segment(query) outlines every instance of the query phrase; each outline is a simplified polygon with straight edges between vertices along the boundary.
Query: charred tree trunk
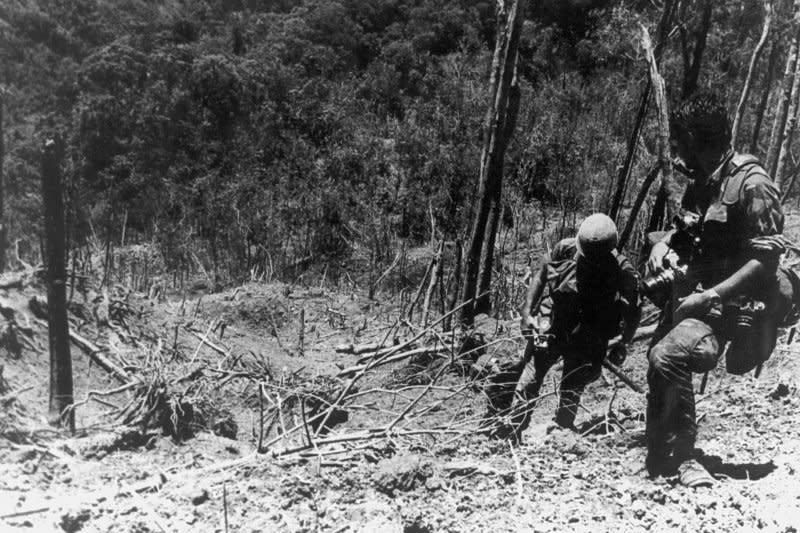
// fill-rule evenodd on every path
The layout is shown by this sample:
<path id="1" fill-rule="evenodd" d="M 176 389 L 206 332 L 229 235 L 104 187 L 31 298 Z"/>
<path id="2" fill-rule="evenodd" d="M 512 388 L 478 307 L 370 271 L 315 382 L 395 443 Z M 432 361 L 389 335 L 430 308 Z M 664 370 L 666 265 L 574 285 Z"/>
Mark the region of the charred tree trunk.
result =
<path id="1" fill-rule="evenodd" d="M 491 203 L 489 220 L 484 238 L 484 245 L 482 253 L 479 287 L 475 305 L 475 314 L 491 311 L 491 282 L 493 269 L 494 251 L 500 217 L 503 209 L 502 200 L 502 176 L 493 183 L 491 194 Z M 508 111 L 503 133 L 503 145 L 507 147 L 516 125 L 520 102 L 520 93 L 515 63 L 514 68 L 514 75 L 509 92 Z"/>
<path id="2" fill-rule="evenodd" d="M 44 146 L 42 160 L 42 189 L 44 206 L 48 299 L 48 321 L 50 360 L 50 387 L 49 410 L 52 423 L 65 425 L 74 431 L 74 413 L 65 409 L 73 403 L 73 385 L 66 303 L 65 230 L 65 220 L 63 192 L 59 167 L 59 148 L 54 140 L 47 140 Z"/>
<path id="3" fill-rule="evenodd" d="M 684 77 L 682 91 L 682 97 L 685 98 L 692 94 L 697 88 L 702 61 L 702 57 L 706 47 L 708 33 L 710 29 L 713 4 L 711 0 L 703 0 L 701 21 L 699 25 L 693 33 L 695 41 L 691 54 L 689 53 L 686 32 L 682 31 L 682 37 L 684 64 Z"/>
<path id="4" fill-rule="evenodd" d="M 787 57 L 780 93 L 776 106 L 772 130 L 766 160 L 766 170 L 770 175 L 774 175 L 776 169 L 787 120 L 795 74 L 798 54 L 798 24 L 794 18 L 791 32 L 792 36 Z M 793 15 L 797 16 L 797 1 Z"/>
<path id="5" fill-rule="evenodd" d="M 634 128 L 628 142 L 626 157 L 617 177 L 617 182 L 613 199 L 609 211 L 609 216 L 613 219 L 617 219 L 623 203 L 630 176 L 641 131 L 647 112 L 652 90 L 652 82 L 648 75 L 645 87 L 642 94 Z M 660 62 L 663 49 L 663 45 L 666 41 L 670 26 L 674 17 L 674 12 L 678 5 L 674 0 L 666 0 L 658 28 L 658 42 L 655 48 L 654 54 L 657 62 Z"/>
<path id="6" fill-rule="evenodd" d="M 789 105 L 787 113 L 787 118 L 782 137 L 782 141 L 780 146 L 775 170 L 773 175 L 773 179 L 778 190 L 782 189 L 783 177 L 797 121 L 798 99 L 800 96 L 800 61 L 796 61 L 795 69 Z"/>
<path id="7" fill-rule="evenodd" d="M 0 274 L 4 272 L 6 267 L 7 232 L 7 228 L 5 214 L 5 187 L 3 165 L 5 152 L 4 137 L 4 96 L 2 90 L 0 90 Z"/>
<path id="8" fill-rule="evenodd" d="M 658 140 L 657 145 L 658 161 L 644 181 L 629 215 L 628 220 L 619 240 L 618 249 L 624 248 L 632 233 L 638 213 L 642 206 L 652 183 L 660 172 L 663 192 L 667 209 L 667 215 L 671 215 L 674 208 L 670 208 L 670 201 L 673 196 L 669 154 L 669 115 L 664 78 L 659 74 L 657 61 L 647 28 L 642 25 L 642 43 L 649 66 L 649 71 L 653 92 L 658 121 Z"/>
<path id="9" fill-rule="evenodd" d="M 492 229 L 490 222 L 493 200 L 501 194 L 502 173 L 509 126 L 514 123 L 512 88 L 516 67 L 516 60 L 522 23 L 519 0 L 505 0 L 500 6 L 498 17 L 498 30 L 490 80 L 491 90 L 491 99 L 484 123 L 484 138 L 477 195 L 477 206 L 472 226 L 466 259 L 465 278 L 462 296 L 464 303 L 480 296 L 479 277 L 482 268 L 486 272 L 486 263 L 482 264 L 482 259 L 493 253 L 487 241 L 487 235 Z M 478 302 L 465 306 L 460 315 L 461 322 L 467 326 L 472 325 Z M 487 272 L 490 282 L 491 268 Z"/>
<path id="10" fill-rule="evenodd" d="M 629 179 L 643 123 L 647 112 L 651 89 L 651 84 L 649 76 L 642 94 L 633 130 L 629 139 L 625 159 L 617 177 L 617 183 L 611 205 L 609 209 L 609 217 L 616 220 L 620 211 Z"/>
<path id="11" fill-rule="evenodd" d="M 755 47 L 749 63 L 748 69 L 743 88 L 737 106 L 732 128 L 732 132 L 731 137 L 733 146 L 735 147 L 741 120 L 751 88 L 752 82 L 758 61 L 768 38 L 772 19 L 772 4 L 771 0 L 765 0 L 765 15 L 763 29 L 759 40 Z"/>
<path id="12" fill-rule="evenodd" d="M 753 154 L 757 153 L 761 128 L 769 99 L 769 97 L 774 79 L 775 69 L 779 55 L 780 47 L 777 40 L 773 45 L 768 62 L 766 75 L 763 86 L 761 98 L 755 113 L 756 118 L 749 148 L 749 152 Z"/>
<path id="13" fill-rule="evenodd" d="M 446 313 L 452 313 L 456 307 L 461 286 L 462 264 L 462 243 L 459 238 L 455 243 L 454 271 L 451 280 L 451 284 L 449 288 L 448 300 L 446 308 Z M 443 321 L 442 326 L 443 331 L 450 331 L 452 323 L 452 314 L 446 317 Z"/>
<path id="14" fill-rule="evenodd" d="M 639 212 L 648 194 L 648 191 L 662 169 L 661 165 L 658 161 L 648 173 L 644 180 L 635 200 L 631 210 L 631 215 L 628 219 L 626 224 L 620 236 L 618 247 L 620 250 L 624 248 L 633 232 L 636 220 L 635 214 Z"/>

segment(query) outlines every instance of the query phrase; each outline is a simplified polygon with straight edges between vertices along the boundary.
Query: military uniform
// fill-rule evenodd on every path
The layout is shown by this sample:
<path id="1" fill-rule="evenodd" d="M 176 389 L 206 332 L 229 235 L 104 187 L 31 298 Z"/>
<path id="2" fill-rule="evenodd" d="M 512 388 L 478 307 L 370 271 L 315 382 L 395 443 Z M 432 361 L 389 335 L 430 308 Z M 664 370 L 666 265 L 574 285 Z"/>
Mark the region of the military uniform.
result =
<path id="1" fill-rule="evenodd" d="M 550 326 L 543 332 L 552 336 L 549 350 L 538 350 L 532 338 L 528 342 L 525 353 L 525 366 L 515 391 L 516 402 L 532 400 L 538 396 L 545 375 L 561 356 L 564 362 L 556 421 L 560 426 L 571 427 L 574 422 L 581 393 L 586 385 L 599 377 L 609 339 L 620 333 L 620 323 L 624 322 L 623 341 L 630 341 L 638 325 L 638 276 L 630 262 L 622 255 L 614 251 L 603 261 L 589 265 L 578 260 L 576 239 L 570 238 L 558 242 L 539 274 L 546 284 L 546 295 L 541 306 L 544 315 L 549 315 Z M 527 414 L 516 423 L 523 427 L 527 424 Z"/>
<path id="2" fill-rule="evenodd" d="M 754 157 L 730 152 L 717 170 L 705 182 L 689 184 L 682 201 L 682 208 L 701 215 L 700 252 L 691 258 L 689 265 L 689 283 L 674 288 L 673 308 L 678 298 L 692 292 L 698 284 L 707 289 L 728 278 L 750 260 L 757 259 L 766 267 L 768 274 L 761 285 L 749 288 L 749 293 L 738 295 L 738 299 L 762 299 L 774 282 L 780 256 L 785 249 L 781 235 L 784 221 L 779 193 L 766 173 Z M 715 367 L 726 343 L 733 335 L 731 307 L 718 304 L 704 317 L 687 318 L 676 324 L 671 323 L 672 307 L 665 310 L 664 319 L 649 350 L 647 433 L 649 470 L 655 474 L 670 456 L 680 461 L 690 457 L 693 452 L 697 431 L 692 380 L 692 372 L 707 372 Z M 764 340 L 767 356 L 774 346 L 773 338 Z"/>

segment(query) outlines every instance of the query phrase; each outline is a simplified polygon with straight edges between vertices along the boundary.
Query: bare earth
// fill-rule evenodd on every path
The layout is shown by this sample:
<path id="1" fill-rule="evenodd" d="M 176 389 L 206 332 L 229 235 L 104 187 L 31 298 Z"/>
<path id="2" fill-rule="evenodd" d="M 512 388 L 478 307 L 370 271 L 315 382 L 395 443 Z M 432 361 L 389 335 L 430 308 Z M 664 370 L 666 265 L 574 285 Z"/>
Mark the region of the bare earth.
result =
<path id="1" fill-rule="evenodd" d="M 588 388 L 578 422 L 583 434 L 552 430 L 548 423 L 555 405 L 550 385 L 519 448 L 472 433 L 487 406 L 477 378 L 452 361 L 450 350 L 411 369 L 407 359 L 364 373 L 344 403 L 349 420 L 317 435 L 301 421 L 314 402 L 291 403 L 300 390 L 310 399 L 349 381 L 330 378 L 365 355 L 335 352 L 336 345 L 412 339 L 417 330 L 397 323 L 400 299 L 383 296 L 373 301 L 352 290 L 253 282 L 221 293 L 182 299 L 110 292 L 110 317 L 104 322 L 102 297 L 74 295 L 73 327 L 143 384 L 165 383 L 172 398 L 183 398 L 203 414 L 182 441 L 163 434 L 157 422 L 121 427 L 121 413 L 140 400 L 141 386 L 78 405 L 76 435 L 52 432 L 44 421 L 47 406 L 48 364 L 46 327 L 29 308 L 30 297 L 44 295 L 36 283 L 0 292 L 1 306 L 15 309 L 17 323 L 30 326 L 17 356 L 4 344 L 0 458 L 0 530 L 5 531 L 528 531 L 796 531 L 800 520 L 800 444 L 797 344 L 787 346 L 785 334 L 759 379 L 727 375 L 723 364 L 711 374 L 697 405 L 702 427 L 699 442 L 718 481 L 714 488 L 691 490 L 677 485 L 675 479 L 648 479 L 644 470 L 644 398 L 609 374 Z M 76 400 L 83 400 L 89 390 L 106 391 L 122 386 L 73 343 Z M 485 321 L 482 327 L 490 347 L 482 359 L 512 357 L 523 347 L 514 322 Z M 646 389 L 646 342 L 641 340 L 623 370 Z M 259 429 L 258 381 L 264 383 L 265 451 L 256 454 Z M 417 346 L 437 346 L 450 340 L 429 332 Z M 221 421 L 238 426 L 235 439 L 217 435 Z M 299 310 L 305 314 L 303 354 L 298 350 Z M 281 439 L 279 432 L 296 426 L 299 430 Z M 114 310 L 114 301 L 127 301 L 128 307 Z"/>

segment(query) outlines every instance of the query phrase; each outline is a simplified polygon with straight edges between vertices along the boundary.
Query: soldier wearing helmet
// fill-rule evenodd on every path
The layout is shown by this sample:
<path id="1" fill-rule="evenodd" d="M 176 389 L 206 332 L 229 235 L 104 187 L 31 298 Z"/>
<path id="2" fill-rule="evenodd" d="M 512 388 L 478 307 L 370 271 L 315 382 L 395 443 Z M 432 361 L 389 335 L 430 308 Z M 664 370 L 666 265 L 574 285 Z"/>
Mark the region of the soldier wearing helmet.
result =
<path id="1" fill-rule="evenodd" d="M 687 271 L 684 281 L 674 284 L 658 330 L 648 354 L 647 469 L 652 476 L 678 474 L 681 482 L 690 487 L 713 484 L 713 479 L 698 460 L 702 458 L 694 448 L 697 432 L 692 376 L 696 372 L 707 372 L 715 367 L 727 341 L 733 340 L 727 356 L 728 371 L 739 373 L 752 369 L 772 352 L 777 326 L 767 314 L 752 327 L 759 332 L 753 344 L 737 345 L 733 323 L 738 312 L 764 298 L 774 284 L 780 256 L 784 249 L 781 235 L 784 221 L 778 192 L 764 169 L 753 156 L 735 153 L 732 149 L 730 128 L 725 107 L 713 93 L 700 92 L 681 103 L 671 118 L 671 141 L 676 164 L 691 180 L 684 194 L 681 207 L 684 213 L 692 213 L 699 221 L 697 244 L 686 261 Z M 651 273 L 674 267 L 678 258 L 673 250 L 678 233 L 670 232 L 652 248 L 648 264 Z"/>
<path id="2" fill-rule="evenodd" d="M 521 328 L 528 340 L 525 352 L 525 365 L 517 385 L 511 409 L 510 427 L 504 428 L 518 438 L 528 421 L 531 404 L 537 397 L 546 374 L 559 358 L 563 358 L 563 371 L 560 386 L 560 398 L 554 421 L 561 427 L 573 429 L 581 394 L 585 386 L 600 376 L 602 363 L 608 353 L 612 363 L 623 364 L 627 351 L 626 346 L 632 339 L 639 322 L 638 291 L 638 276 L 630 262 L 616 250 L 618 236 L 614 222 L 605 214 L 593 214 L 583 221 L 575 237 L 559 241 L 530 284 L 523 309 Z M 549 324 L 541 324 L 535 317 L 540 306 Z M 609 340 L 621 333 L 621 339 L 609 346 Z"/>

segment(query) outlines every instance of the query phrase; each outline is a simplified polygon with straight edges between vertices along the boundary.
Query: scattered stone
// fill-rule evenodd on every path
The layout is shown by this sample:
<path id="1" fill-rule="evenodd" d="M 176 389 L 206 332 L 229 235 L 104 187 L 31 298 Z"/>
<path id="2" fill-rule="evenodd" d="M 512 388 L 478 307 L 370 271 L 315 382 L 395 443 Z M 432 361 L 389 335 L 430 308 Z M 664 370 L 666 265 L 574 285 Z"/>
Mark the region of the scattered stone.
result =
<path id="1" fill-rule="evenodd" d="M 201 488 L 194 491 L 190 494 L 190 500 L 194 506 L 200 505 L 209 500 L 209 494 L 207 490 L 203 488 Z"/>
<path id="2" fill-rule="evenodd" d="M 226 413 L 225 415 L 218 417 L 212 425 L 212 430 L 215 435 L 227 438 L 232 440 L 236 440 L 238 431 L 238 426 L 234 418 L 230 413 Z"/>
<path id="3" fill-rule="evenodd" d="M 37 451 L 32 449 L 22 450 L 23 451 L 16 452 L 16 454 L 12 456 L 11 462 L 18 463 L 25 463 L 36 458 Z"/>
<path id="4" fill-rule="evenodd" d="M 429 462 L 425 461 L 418 455 L 402 455 L 389 459 L 385 459 L 378 463 L 378 467 L 372 478 L 377 490 L 391 496 L 397 491 L 409 491 L 415 488 L 419 482 L 423 482 L 433 474 L 432 468 Z"/>
<path id="5" fill-rule="evenodd" d="M 61 517 L 59 524 L 62 530 L 68 533 L 74 533 L 81 530 L 85 524 L 91 517 L 91 512 L 87 509 L 72 509 L 64 512 Z"/>
<path id="6" fill-rule="evenodd" d="M 789 387 L 784 383 L 780 383 L 769 393 L 768 397 L 773 400 L 777 400 L 785 397 L 789 395 L 791 391 Z"/>
<path id="7" fill-rule="evenodd" d="M 98 434 L 88 439 L 86 443 L 81 446 L 80 452 L 84 459 L 95 459 L 100 460 L 106 457 L 110 453 L 121 450 L 134 450 L 144 445 L 150 437 L 137 428 L 125 427 L 118 430 Z"/>
<path id="8" fill-rule="evenodd" d="M 437 476 L 429 477 L 425 482 L 425 487 L 430 491 L 435 491 L 443 489 L 443 483 L 442 479 Z"/>

